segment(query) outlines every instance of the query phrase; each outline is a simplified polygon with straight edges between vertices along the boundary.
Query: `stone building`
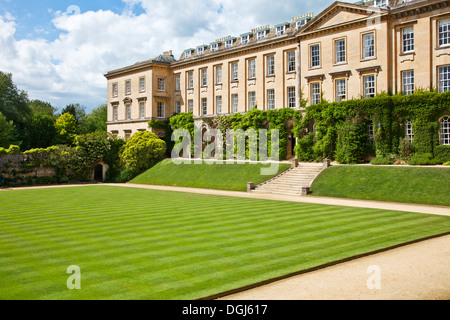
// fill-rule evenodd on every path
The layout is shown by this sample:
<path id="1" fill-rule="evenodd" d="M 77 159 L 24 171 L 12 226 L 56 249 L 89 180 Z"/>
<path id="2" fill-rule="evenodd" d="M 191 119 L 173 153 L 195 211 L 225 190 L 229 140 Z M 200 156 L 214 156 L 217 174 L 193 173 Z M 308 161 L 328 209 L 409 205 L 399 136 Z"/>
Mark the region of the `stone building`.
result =
<path id="1" fill-rule="evenodd" d="M 426 89 L 433 88 L 442 92 L 450 90 L 450 0 L 394 1 L 377 0 L 354 3 L 335 2 L 315 17 L 311 14 L 298 16 L 274 26 L 262 26 L 237 36 L 227 36 L 207 44 L 199 44 L 184 51 L 177 61 L 169 50 L 158 57 L 107 73 L 108 91 L 108 132 L 127 138 L 137 131 L 148 130 L 148 121 L 154 119 L 164 120 L 176 113 L 192 111 L 196 119 L 236 113 L 244 113 L 255 107 L 261 110 L 288 108 L 300 109 L 300 99 L 307 99 L 307 106 L 317 103 L 324 99 L 328 101 L 338 101 L 355 98 L 368 98 L 382 92 L 409 94 L 420 88 Z"/>

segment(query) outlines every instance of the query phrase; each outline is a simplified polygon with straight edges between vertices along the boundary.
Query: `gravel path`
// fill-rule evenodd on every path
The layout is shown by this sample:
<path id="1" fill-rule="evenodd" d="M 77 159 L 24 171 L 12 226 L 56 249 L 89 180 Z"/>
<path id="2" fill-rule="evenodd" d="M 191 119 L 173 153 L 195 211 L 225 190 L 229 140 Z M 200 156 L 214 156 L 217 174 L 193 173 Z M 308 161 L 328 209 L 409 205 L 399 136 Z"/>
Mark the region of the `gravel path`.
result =
<path id="1" fill-rule="evenodd" d="M 444 236 L 363 258 L 299 276 L 294 277 L 223 298 L 223 300 L 445 300 L 450 299 L 450 236 Z M 379 282 L 374 281 L 379 274 Z"/>

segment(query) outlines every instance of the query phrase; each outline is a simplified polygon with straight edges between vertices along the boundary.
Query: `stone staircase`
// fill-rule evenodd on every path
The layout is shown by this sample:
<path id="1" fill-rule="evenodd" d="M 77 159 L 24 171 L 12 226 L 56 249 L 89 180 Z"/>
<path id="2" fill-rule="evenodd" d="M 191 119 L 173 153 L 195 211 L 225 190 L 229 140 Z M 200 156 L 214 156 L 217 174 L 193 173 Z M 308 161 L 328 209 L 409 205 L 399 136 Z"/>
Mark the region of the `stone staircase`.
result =
<path id="1" fill-rule="evenodd" d="M 324 169 L 324 165 L 321 163 L 299 163 L 297 167 L 292 168 L 273 178 L 259 185 L 253 190 L 250 192 L 263 193 L 271 193 L 276 194 L 295 195 L 300 196 L 308 193 L 312 183 L 315 179 Z"/>

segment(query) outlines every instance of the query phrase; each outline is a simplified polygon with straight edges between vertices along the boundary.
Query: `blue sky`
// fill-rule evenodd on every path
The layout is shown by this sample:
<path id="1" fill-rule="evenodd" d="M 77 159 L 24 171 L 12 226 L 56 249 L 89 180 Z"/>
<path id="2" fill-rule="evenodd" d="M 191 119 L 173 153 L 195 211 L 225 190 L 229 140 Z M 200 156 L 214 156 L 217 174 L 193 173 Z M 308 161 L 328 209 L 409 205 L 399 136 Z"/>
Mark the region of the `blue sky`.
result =
<path id="1" fill-rule="evenodd" d="M 334 2 L 330 0 L 286 0 L 278 2 L 271 0 L 104 0 L 79 1 L 69 0 L 0 0 L 0 71 L 12 73 L 15 82 L 19 88 L 27 91 L 31 99 L 39 99 L 50 102 L 59 109 L 70 103 L 79 103 L 86 106 L 88 110 L 106 102 L 106 80 L 103 75 L 111 70 L 145 60 L 168 50 L 173 50 L 176 59 L 184 49 L 211 42 L 218 38 L 230 35 L 238 35 L 261 25 L 272 25 L 289 20 L 295 16 L 312 12 L 317 14 Z"/>

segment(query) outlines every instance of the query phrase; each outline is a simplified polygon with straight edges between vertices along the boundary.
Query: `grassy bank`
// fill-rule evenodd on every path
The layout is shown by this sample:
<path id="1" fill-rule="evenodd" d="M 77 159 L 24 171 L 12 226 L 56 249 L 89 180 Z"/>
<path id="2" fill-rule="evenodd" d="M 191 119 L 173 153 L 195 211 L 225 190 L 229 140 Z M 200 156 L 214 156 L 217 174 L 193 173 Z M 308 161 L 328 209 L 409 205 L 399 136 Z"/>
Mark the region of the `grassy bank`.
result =
<path id="1" fill-rule="evenodd" d="M 260 164 L 262 163 L 252 164 L 248 163 L 242 164 L 209 164 L 205 163 L 199 164 L 185 164 L 175 165 L 170 158 L 159 163 L 149 170 L 135 178 L 130 183 L 140 184 L 161 185 L 201 188 L 217 189 L 222 190 L 246 191 L 248 181 L 259 184 L 290 168 L 290 164 L 286 163 L 279 164 L 279 167 L 274 175 L 262 175 L 260 171 L 264 168 L 269 168 L 271 164 Z"/>
<path id="2" fill-rule="evenodd" d="M 327 263 L 421 238 L 450 231 L 450 217 L 391 211 L 217 196 L 106 186 L 98 186 L 11 191 L 0 191 L 0 280 L 0 299 L 120 299 L 155 299 L 159 300 L 182 299 L 197 299 L 310 268 Z M 67 289 L 67 267 L 77 265 L 81 273 L 81 290 Z"/>
<path id="3" fill-rule="evenodd" d="M 346 198 L 424 204 L 450 206 L 450 168 L 428 167 L 408 167 L 386 166 L 333 166 L 323 172 L 314 182 L 311 189 L 314 196 L 322 196 Z"/>

